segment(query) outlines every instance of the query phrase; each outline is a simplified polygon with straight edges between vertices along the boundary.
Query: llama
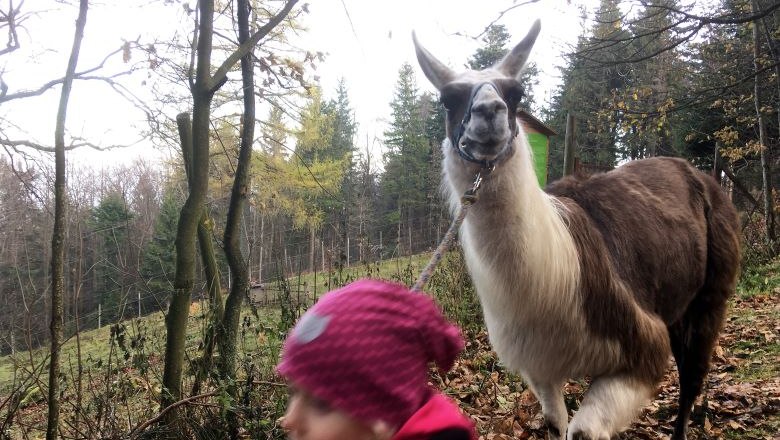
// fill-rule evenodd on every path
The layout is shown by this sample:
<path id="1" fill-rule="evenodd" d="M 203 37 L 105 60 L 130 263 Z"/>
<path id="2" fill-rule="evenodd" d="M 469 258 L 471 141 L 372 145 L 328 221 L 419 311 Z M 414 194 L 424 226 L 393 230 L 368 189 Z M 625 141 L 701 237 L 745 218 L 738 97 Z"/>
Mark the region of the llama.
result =
<path id="1" fill-rule="evenodd" d="M 609 439 L 628 427 L 643 405 L 652 398 L 673 354 L 679 371 L 680 385 L 679 407 L 672 440 L 684 440 L 693 403 L 700 392 L 724 317 L 728 297 L 734 292 L 740 257 L 737 213 L 714 179 L 677 158 L 651 158 L 627 163 L 612 171 L 587 178 L 566 177 L 540 190 L 532 167 L 530 147 L 515 114 L 522 91 L 518 79 L 541 26 L 537 20 L 526 37 L 497 64 L 486 70 L 457 73 L 432 56 L 413 36 L 417 57 L 424 74 L 439 91 L 447 111 L 443 166 L 444 188 L 453 211 L 461 205 L 460 196 L 471 187 L 478 172 L 484 178 L 478 199 L 459 230 L 467 266 L 480 299 L 490 340 L 501 361 L 524 378 L 541 403 L 550 439 Z M 593 380 L 578 410 L 569 423 L 561 388 L 567 379 L 588 376 Z"/>

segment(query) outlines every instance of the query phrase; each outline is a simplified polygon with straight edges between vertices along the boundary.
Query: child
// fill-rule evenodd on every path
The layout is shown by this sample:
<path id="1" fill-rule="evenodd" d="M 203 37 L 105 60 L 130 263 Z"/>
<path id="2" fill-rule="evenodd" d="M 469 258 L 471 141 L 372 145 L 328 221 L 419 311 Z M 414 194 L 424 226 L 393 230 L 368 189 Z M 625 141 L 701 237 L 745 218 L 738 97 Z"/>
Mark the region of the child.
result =
<path id="1" fill-rule="evenodd" d="M 460 412 L 456 404 L 427 384 L 429 362 L 434 362 L 442 372 L 449 370 L 464 346 L 459 330 L 445 319 L 431 298 L 423 294 L 412 292 L 402 285 L 373 280 L 361 280 L 326 294 L 303 315 L 285 342 L 277 371 L 291 383 L 292 393 L 282 425 L 294 440 L 477 440 L 472 421 Z"/>

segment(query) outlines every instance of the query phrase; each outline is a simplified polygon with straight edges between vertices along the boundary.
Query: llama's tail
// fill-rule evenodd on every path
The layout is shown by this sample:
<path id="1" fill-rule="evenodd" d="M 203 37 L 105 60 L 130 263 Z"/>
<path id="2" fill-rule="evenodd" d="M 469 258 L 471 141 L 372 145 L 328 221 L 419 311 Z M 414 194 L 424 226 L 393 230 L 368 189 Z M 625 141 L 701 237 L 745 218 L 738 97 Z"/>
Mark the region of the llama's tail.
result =
<path id="1" fill-rule="evenodd" d="M 739 241 L 739 221 L 735 208 L 714 180 L 708 177 L 702 176 L 707 226 L 707 260 L 705 282 L 690 304 L 681 319 L 669 326 L 670 344 L 677 364 L 680 381 L 680 390 L 678 414 L 673 439 L 685 439 L 685 433 L 695 399 L 701 392 L 705 377 L 709 369 L 710 359 L 724 321 L 728 298 L 734 293 L 739 269 L 740 256 Z"/>
<path id="2" fill-rule="evenodd" d="M 740 241 L 739 237 L 740 223 L 736 209 L 725 193 L 715 180 L 708 176 L 702 176 L 705 199 L 705 214 L 707 229 L 707 256 L 705 282 L 689 306 L 683 319 L 687 325 L 691 325 L 691 319 L 695 319 L 697 327 L 704 325 L 710 327 L 716 338 L 722 326 L 727 299 L 734 294 L 740 266 Z M 701 322 L 709 318 L 713 322 Z"/>

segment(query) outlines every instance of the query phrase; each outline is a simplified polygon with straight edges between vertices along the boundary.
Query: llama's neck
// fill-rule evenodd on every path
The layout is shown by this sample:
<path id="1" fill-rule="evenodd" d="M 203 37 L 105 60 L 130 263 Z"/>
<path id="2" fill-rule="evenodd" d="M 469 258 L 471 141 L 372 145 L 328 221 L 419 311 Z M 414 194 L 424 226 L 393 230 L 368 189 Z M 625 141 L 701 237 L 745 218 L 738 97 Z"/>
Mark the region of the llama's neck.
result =
<path id="1" fill-rule="evenodd" d="M 468 212 L 461 235 L 472 275 L 479 291 L 481 282 L 490 284 L 490 290 L 505 292 L 521 290 L 527 293 L 521 297 L 528 301 L 529 295 L 537 297 L 541 305 L 553 306 L 555 302 L 568 297 L 574 301 L 573 292 L 579 280 L 579 261 L 577 251 L 564 219 L 566 214 L 560 202 L 540 189 L 532 164 L 530 147 L 521 131 L 515 141 L 515 153 L 500 165 L 488 176 L 478 194 L 477 204 Z M 467 167 L 446 144 L 445 172 L 448 182 L 451 208 L 457 208 L 462 193 L 473 184 L 473 167 Z M 493 284 L 498 283 L 506 284 L 504 289 Z M 498 308 L 508 304 L 496 304 Z"/>

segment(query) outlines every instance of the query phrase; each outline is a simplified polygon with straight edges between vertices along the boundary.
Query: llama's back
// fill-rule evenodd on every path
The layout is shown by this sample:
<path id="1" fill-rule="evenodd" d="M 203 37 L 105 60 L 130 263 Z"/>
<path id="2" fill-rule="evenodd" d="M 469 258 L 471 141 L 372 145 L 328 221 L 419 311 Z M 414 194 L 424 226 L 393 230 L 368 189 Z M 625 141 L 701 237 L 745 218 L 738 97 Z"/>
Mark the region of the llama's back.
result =
<path id="1" fill-rule="evenodd" d="M 583 216 L 577 222 L 603 244 L 603 255 L 591 255 L 592 258 L 607 258 L 613 270 L 645 309 L 659 315 L 667 325 L 680 319 L 687 305 L 707 282 L 731 283 L 735 280 L 739 257 L 737 216 L 734 207 L 714 180 L 683 160 L 671 158 L 653 158 L 628 163 L 612 171 L 587 178 L 573 176 L 556 181 L 546 189 L 549 193 L 577 206 L 571 215 Z M 583 258 L 589 258 L 585 249 Z"/>

